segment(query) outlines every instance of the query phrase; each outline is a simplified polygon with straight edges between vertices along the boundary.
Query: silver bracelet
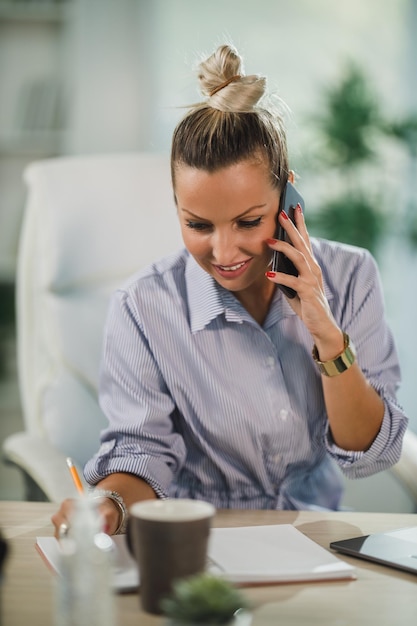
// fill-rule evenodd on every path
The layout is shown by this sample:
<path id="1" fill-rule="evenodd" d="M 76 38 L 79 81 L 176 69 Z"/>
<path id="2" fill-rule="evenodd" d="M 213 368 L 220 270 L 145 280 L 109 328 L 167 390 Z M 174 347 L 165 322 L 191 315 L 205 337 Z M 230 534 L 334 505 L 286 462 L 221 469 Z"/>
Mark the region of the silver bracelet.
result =
<path id="1" fill-rule="evenodd" d="M 106 498 L 110 499 L 115 503 L 119 510 L 119 524 L 114 534 L 116 535 L 125 533 L 127 524 L 128 517 L 128 513 L 127 508 L 121 495 L 115 491 L 106 490 L 102 489 L 95 489 L 91 491 L 90 496 L 93 500 Z"/>

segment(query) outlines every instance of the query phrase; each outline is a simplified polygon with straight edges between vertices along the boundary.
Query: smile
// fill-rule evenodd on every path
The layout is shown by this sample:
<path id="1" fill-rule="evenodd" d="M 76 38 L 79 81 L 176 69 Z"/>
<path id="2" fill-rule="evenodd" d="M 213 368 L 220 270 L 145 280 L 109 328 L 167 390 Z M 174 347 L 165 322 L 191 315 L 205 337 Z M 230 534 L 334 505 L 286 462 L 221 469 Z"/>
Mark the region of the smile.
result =
<path id="1" fill-rule="evenodd" d="M 238 278 L 245 273 L 252 259 L 248 259 L 248 260 L 238 263 L 231 265 L 215 265 L 213 266 L 218 275 L 220 275 L 223 279 L 228 280 L 233 280 Z"/>
<path id="2" fill-rule="evenodd" d="M 239 269 L 245 265 L 245 262 L 241 262 L 241 263 L 235 265 L 229 266 L 219 266 L 217 267 L 223 271 L 235 271 Z"/>

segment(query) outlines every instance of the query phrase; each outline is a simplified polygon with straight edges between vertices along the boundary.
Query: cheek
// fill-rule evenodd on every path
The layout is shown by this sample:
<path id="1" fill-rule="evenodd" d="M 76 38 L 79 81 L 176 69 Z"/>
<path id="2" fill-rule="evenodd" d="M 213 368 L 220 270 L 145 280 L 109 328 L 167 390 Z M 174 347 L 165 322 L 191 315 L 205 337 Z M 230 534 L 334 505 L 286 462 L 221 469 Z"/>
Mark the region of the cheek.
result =
<path id="1" fill-rule="evenodd" d="M 252 233 L 252 236 L 248 237 L 247 244 L 251 249 L 253 254 L 262 255 L 266 250 L 270 250 L 266 243 L 267 238 L 273 238 L 276 232 L 276 228 L 275 223 L 270 223 L 266 224 L 259 230 L 255 233 Z"/>
<path id="2" fill-rule="evenodd" d="M 195 233 L 188 228 L 184 227 L 182 229 L 182 235 L 185 246 L 192 256 L 200 258 L 209 254 L 210 252 L 210 247 L 209 240 L 204 238 L 199 233 Z"/>

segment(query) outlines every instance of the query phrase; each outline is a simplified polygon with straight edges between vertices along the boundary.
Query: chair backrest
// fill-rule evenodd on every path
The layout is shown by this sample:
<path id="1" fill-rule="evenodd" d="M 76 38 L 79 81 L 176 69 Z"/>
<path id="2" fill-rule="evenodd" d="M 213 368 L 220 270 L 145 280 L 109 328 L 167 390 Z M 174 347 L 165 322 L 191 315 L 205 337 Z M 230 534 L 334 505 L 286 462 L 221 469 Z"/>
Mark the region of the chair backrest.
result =
<path id="1" fill-rule="evenodd" d="M 58 158 L 32 163 L 25 172 L 28 195 L 20 244 L 17 280 L 17 330 L 19 382 L 26 430 L 47 440 L 64 454 L 72 456 L 81 466 L 97 450 L 99 430 L 106 424 L 97 401 L 98 368 L 101 350 L 103 327 L 111 293 L 131 274 L 146 264 L 179 248 L 182 244 L 171 187 L 168 157 L 149 154 L 110 155 Z"/>
<path id="2" fill-rule="evenodd" d="M 412 498 L 414 502 L 415 512 L 417 512 L 417 434 L 409 429 L 408 429 L 405 434 L 403 442 L 402 453 L 400 460 L 397 464 L 392 467 L 392 472 Z"/>

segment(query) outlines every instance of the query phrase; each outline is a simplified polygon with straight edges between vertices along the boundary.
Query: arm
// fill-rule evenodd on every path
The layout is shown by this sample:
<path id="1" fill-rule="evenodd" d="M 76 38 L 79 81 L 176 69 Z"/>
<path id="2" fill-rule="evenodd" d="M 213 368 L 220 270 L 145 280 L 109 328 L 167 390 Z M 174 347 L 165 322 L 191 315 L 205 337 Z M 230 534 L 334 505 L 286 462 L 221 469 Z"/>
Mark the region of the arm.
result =
<path id="1" fill-rule="evenodd" d="M 112 300 L 106 329 L 100 379 L 100 400 L 102 408 L 109 420 L 109 426 L 102 434 L 102 444 L 98 452 L 85 466 L 84 474 L 88 482 L 96 488 L 116 492 L 122 497 L 127 509 L 136 501 L 164 496 L 175 474 L 183 464 L 186 452 L 182 438 L 173 425 L 172 416 L 175 406 L 168 392 L 160 370 L 138 321 L 140 315 L 132 309 L 134 305 L 125 292 L 117 292 Z M 115 502 L 106 497 L 101 506 L 104 522 L 104 529 L 112 535 L 120 524 L 120 510 Z M 57 536 L 60 524 L 68 522 L 72 508 L 72 500 L 66 500 L 52 519 Z"/>
<path id="2" fill-rule="evenodd" d="M 350 368 L 338 376 L 332 377 L 321 375 L 325 402 L 332 437 L 337 446 L 346 450 L 362 451 L 369 448 L 377 435 L 381 426 L 384 414 L 384 405 L 383 401 L 376 391 L 369 383 L 357 363 L 356 361 Z M 337 350 L 335 341 L 333 350 L 329 343 L 328 350 L 319 347 L 320 340 L 315 341 L 321 361 L 331 360 L 338 356 L 343 350 L 343 338 L 339 332 L 339 346 Z"/>
<path id="3" fill-rule="evenodd" d="M 268 273 L 268 277 L 275 282 L 284 284 L 296 290 L 299 296 L 288 302 L 302 320 L 312 336 L 312 341 L 316 346 L 321 362 L 335 359 L 344 349 L 342 330 L 348 331 L 348 328 L 340 328 L 333 316 L 324 292 L 322 271 L 314 257 L 310 241 L 301 210 L 296 210 L 296 227 L 282 213 L 279 219 L 291 239 L 293 246 L 286 243 L 271 240 L 267 243 L 273 248 L 283 252 L 295 263 L 300 275 L 295 277 L 280 273 L 274 274 Z M 383 420 L 385 407 L 382 399 L 365 375 L 358 363 L 354 363 L 349 369 L 337 376 L 330 378 L 322 375 L 321 379 L 330 428 L 334 443 L 341 449 L 355 451 L 366 451 L 378 435 Z M 353 320 L 349 317 L 355 312 L 347 312 L 346 324 Z M 365 330 L 370 333 L 375 332 L 377 320 L 373 327 Z"/>

